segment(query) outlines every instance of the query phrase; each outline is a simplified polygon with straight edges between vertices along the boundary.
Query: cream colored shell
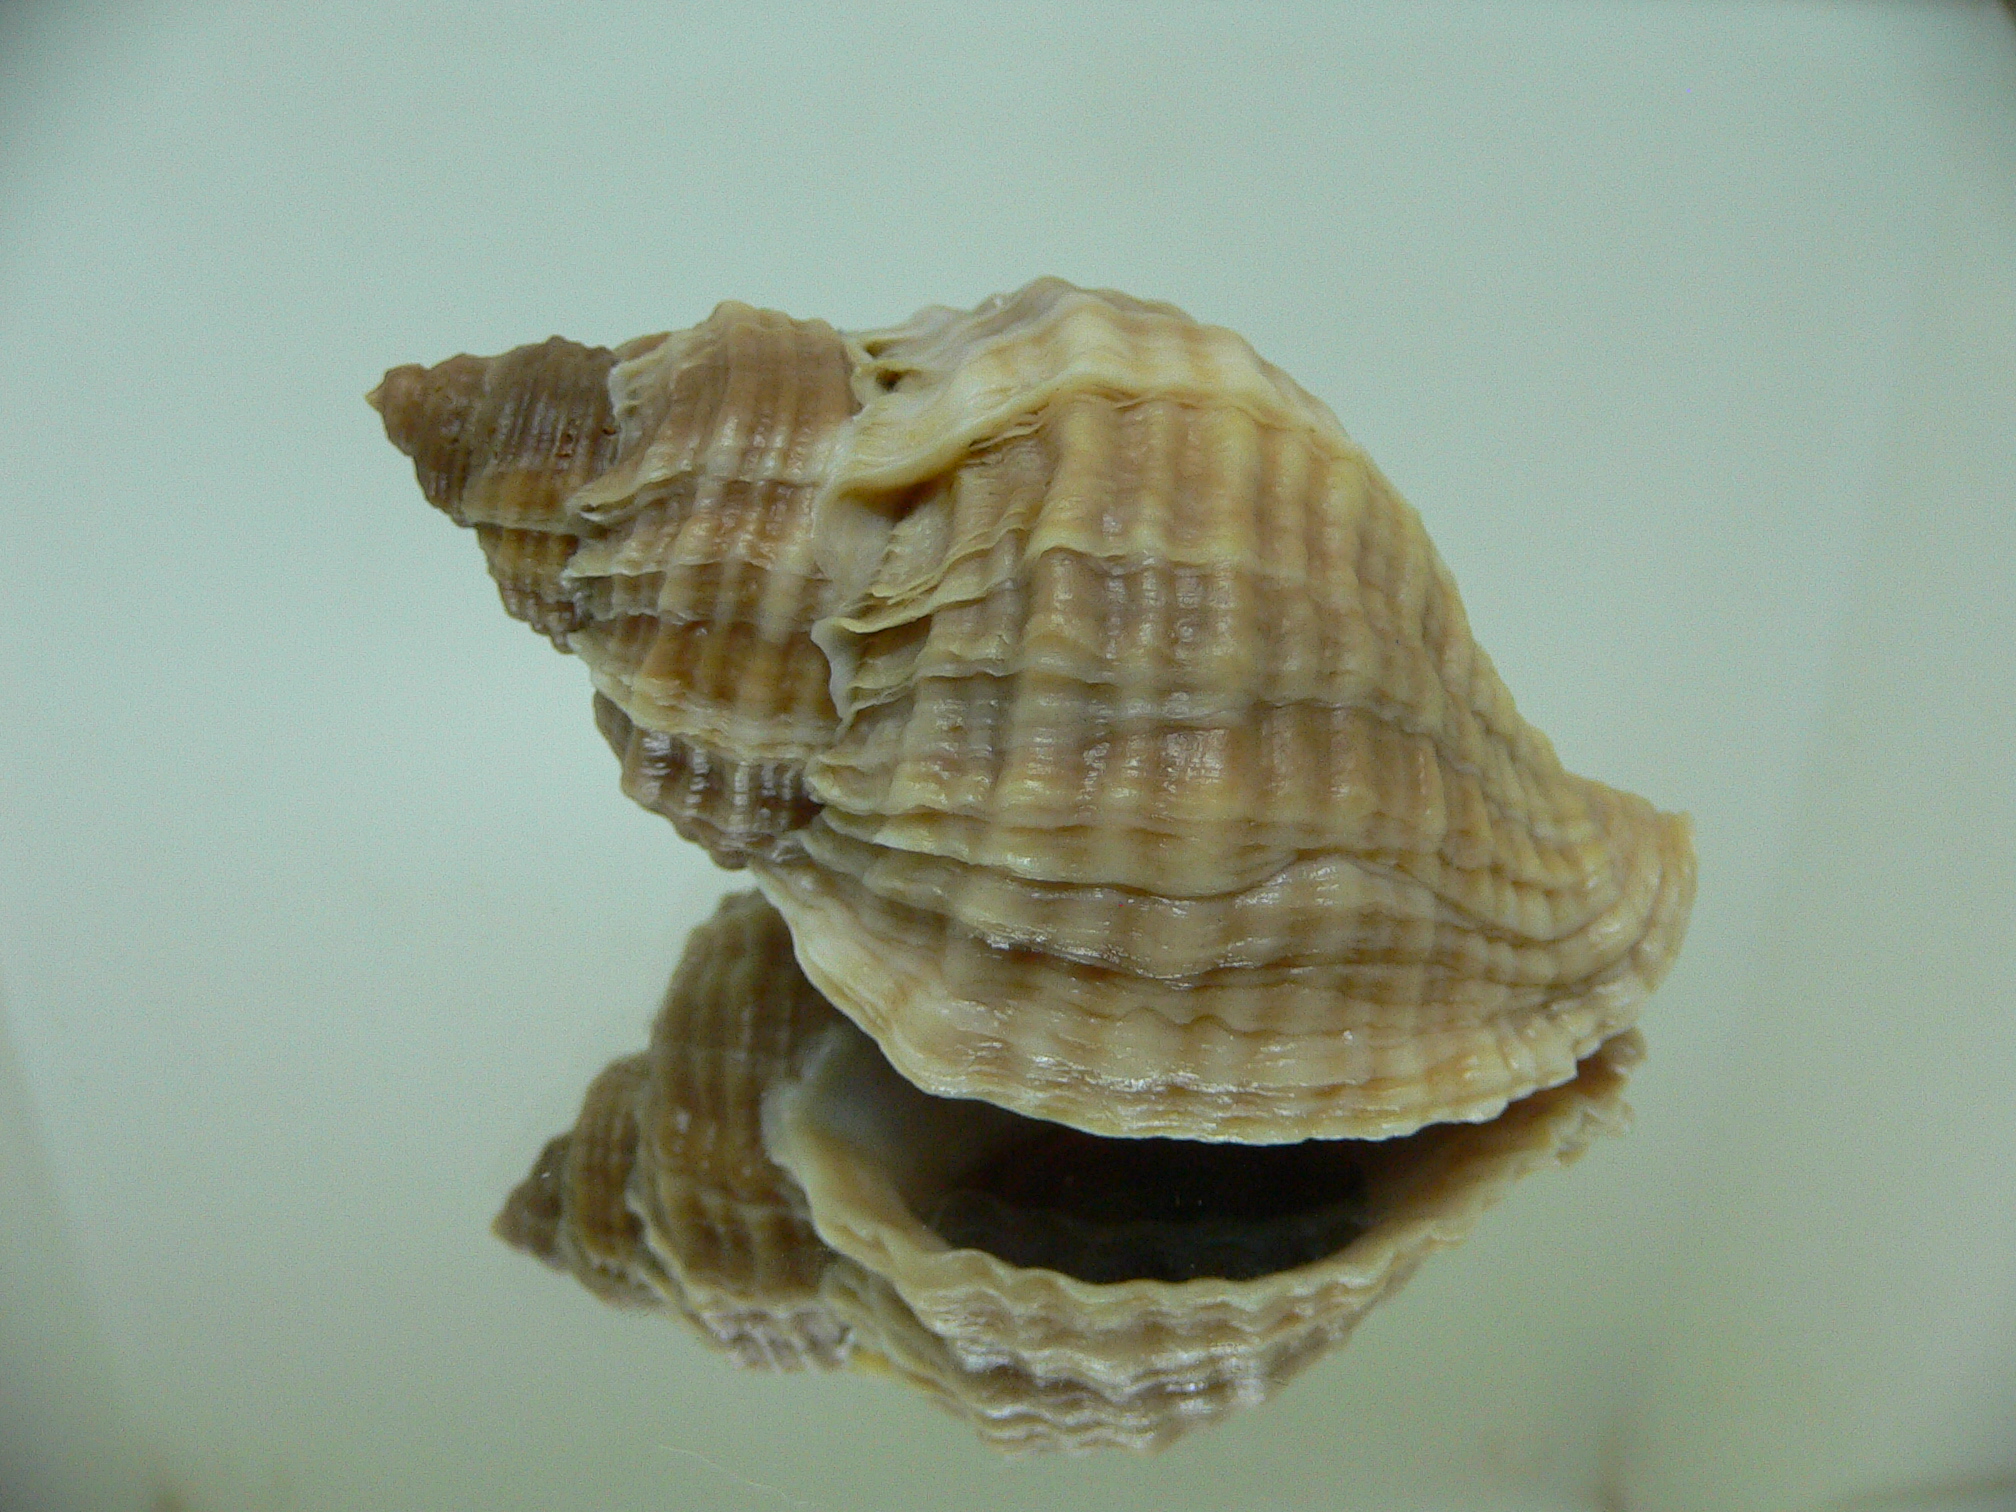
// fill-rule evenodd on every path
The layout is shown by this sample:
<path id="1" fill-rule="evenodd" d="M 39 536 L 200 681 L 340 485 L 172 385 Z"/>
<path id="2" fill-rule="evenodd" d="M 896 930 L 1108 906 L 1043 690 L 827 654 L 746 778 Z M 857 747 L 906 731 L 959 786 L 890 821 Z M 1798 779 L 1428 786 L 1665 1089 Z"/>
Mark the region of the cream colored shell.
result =
<path id="1" fill-rule="evenodd" d="M 1310 1228 L 1297 1213 L 1213 1224 L 1192 1252 L 1196 1221 L 1161 1222 L 1145 1263 L 1205 1266 L 1229 1255 L 1244 1277 L 1092 1281 L 947 1240 L 926 1220 L 1004 1161 L 1033 1190 L 1072 1177 L 1059 1152 L 1096 1153 L 1099 1144 L 977 1102 L 934 1099 L 902 1081 L 866 1037 L 820 1001 L 790 960 L 780 918 L 756 896 L 740 895 L 694 933 L 643 1054 L 618 1061 L 592 1085 L 574 1131 L 552 1142 L 499 1217 L 498 1231 L 613 1300 L 671 1311 L 749 1366 L 849 1365 L 916 1385 L 1001 1449 L 1160 1447 L 1188 1429 L 1265 1398 L 1335 1343 L 1434 1250 L 1456 1243 L 1520 1175 L 1575 1158 L 1593 1136 L 1623 1127 L 1622 1077 L 1638 1053 L 1635 1034 L 1613 1041 L 1568 1084 L 1525 1100 L 1488 1125 L 1448 1125 L 1395 1141 L 1311 1146 L 1298 1158 L 1314 1179 L 1318 1213 L 1331 1177 L 1344 1214 Z M 1143 1224 L 1116 1223 L 1104 1263 L 1127 1267 Z M 1319 1252 L 1275 1269 L 1261 1264 L 1280 1232 Z M 1045 1212 L 1017 1216 L 1024 1245 L 1051 1243 Z M 1279 1163 L 1283 1151 L 1219 1149 L 1213 1160 Z M 1092 1194 L 1102 1213 L 1126 1194 Z"/>
<path id="2" fill-rule="evenodd" d="M 1454 584 L 1413 511 L 1322 406 L 1235 336 L 1164 306 L 1044 280 L 969 312 L 929 309 L 900 328 L 852 335 L 731 305 L 692 331 L 597 355 L 551 345 L 464 369 L 396 370 L 376 397 L 395 441 L 415 456 L 429 497 L 486 535 L 506 602 L 587 660 L 628 787 L 731 865 L 752 862 L 811 980 L 914 1084 L 1104 1134 L 1251 1142 L 1400 1135 L 1434 1122 L 1489 1120 L 1510 1102 L 1574 1077 L 1578 1063 L 1632 1024 L 1681 943 L 1695 876 L 1686 820 L 1563 769 L 1546 739 L 1524 722 L 1470 631 Z"/>

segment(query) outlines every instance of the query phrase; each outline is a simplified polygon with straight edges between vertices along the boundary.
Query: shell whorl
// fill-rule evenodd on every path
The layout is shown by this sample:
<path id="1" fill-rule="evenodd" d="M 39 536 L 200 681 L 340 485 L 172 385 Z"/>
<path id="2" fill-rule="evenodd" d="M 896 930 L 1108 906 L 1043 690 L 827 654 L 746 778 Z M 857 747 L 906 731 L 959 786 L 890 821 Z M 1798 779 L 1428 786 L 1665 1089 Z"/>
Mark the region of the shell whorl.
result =
<path id="1" fill-rule="evenodd" d="M 371 396 L 395 445 L 412 457 L 425 495 L 459 523 L 475 527 L 507 610 L 585 661 L 595 684 L 597 724 L 623 763 L 623 789 L 728 865 L 791 853 L 789 837 L 814 811 L 801 780 L 805 760 L 828 741 L 833 723 L 825 663 L 808 636 L 827 587 L 810 559 L 810 509 L 835 433 L 852 409 L 847 348 L 831 327 L 728 303 L 692 331 L 646 337 L 609 351 L 554 339 L 491 359 L 457 357 L 432 369 L 395 368 Z"/>

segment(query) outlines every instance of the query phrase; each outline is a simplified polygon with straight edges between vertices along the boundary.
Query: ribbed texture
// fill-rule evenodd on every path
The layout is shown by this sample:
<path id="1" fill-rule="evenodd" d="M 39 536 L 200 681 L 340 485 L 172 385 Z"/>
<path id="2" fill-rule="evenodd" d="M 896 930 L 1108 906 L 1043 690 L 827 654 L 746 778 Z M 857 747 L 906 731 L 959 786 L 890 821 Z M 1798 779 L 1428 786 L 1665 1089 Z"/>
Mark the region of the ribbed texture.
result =
<path id="1" fill-rule="evenodd" d="M 625 789 L 732 867 L 749 855 L 793 855 L 790 833 L 810 817 L 799 776 L 805 759 L 829 740 L 833 724 L 825 661 L 807 635 L 826 588 L 810 556 L 810 504 L 827 469 L 834 436 L 853 408 L 846 346 L 830 327 L 725 303 L 700 327 L 607 351 L 555 340 L 490 359 L 458 357 L 433 369 L 396 368 L 374 395 L 392 440 L 412 457 L 425 494 L 460 523 L 475 526 L 507 609 L 586 661 L 606 710 L 598 718 L 625 768 Z"/>
<path id="2" fill-rule="evenodd" d="M 390 374 L 376 399 L 432 499 L 478 532 L 507 606 L 589 664 L 599 725 L 622 762 L 623 788 L 730 866 L 750 865 L 788 921 L 811 979 L 919 1085 L 1099 1132 L 1258 1142 L 1393 1136 L 1435 1121 L 1474 1120 L 1574 1075 L 1577 1061 L 1632 1023 L 1680 948 L 1694 888 L 1687 821 L 1564 769 L 1474 642 L 1457 589 L 1415 513 L 1324 407 L 1237 336 L 1162 305 L 1046 279 L 967 312 L 930 308 L 900 327 L 851 334 L 730 303 L 699 326 L 609 352 L 562 343 Z"/>
<path id="3" fill-rule="evenodd" d="M 694 931 L 654 1025 L 650 1051 L 616 1062 L 591 1085 L 575 1128 L 550 1144 L 496 1221 L 499 1236 L 574 1275 L 609 1300 L 661 1308 L 684 1318 L 745 1365 L 784 1368 L 836 1364 L 845 1350 L 845 1330 L 818 1301 L 819 1277 L 831 1258 L 812 1231 L 790 1178 L 771 1163 L 762 1148 L 759 1109 L 763 1093 L 787 1071 L 799 1046 L 815 1031 L 840 1022 L 795 968 L 781 919 L 753 893 L 727 898 L 712 919 Z"/>
<path id="4" fill-rule="evenodd" d="M 803 1186 L 822 1238 L 845 1258 L 825 1272 L 821 1298 L 853 1331 L 857 1347 L 970 1423 L 999 1449 L 1161 1448 L 1184 1432 L 1270 1398 L 1300 1370 L 1343 1341 L 1371 1309 L 1402 1287 L 1429 1255 L 1462 1242 L 1515 1182 L 1535 1172 L 1574 1162 L 1593 1140 L 1628 1126 L 1623 1082 L 1641 1052 L 1636 1035 L 1625 1035 L 1588 1060 L 1573 1082 L 1530 1097 L 1491 1124 L 1446 1126 L 1373 1147 L 1363 1160 L 1369 1228 L 1324 1259 L 1252 1280 L 1128 1281 L 1102 1285 L 945 1244 L 916 1215 L 936 1185 L 896 1139 L 910 1112 L 880 1101 L 884 1131 L 862 1112 L 864 1089 L 880 1080 L 837 1030 L 815 1050 L 808 1072 L 779 1089 L 771 1147 Z"/>
<path id="5" fill-rule="evenodd" d="M 1575 1158 L 1592 1138 L 1624 1127 L 1623 1079 L 1639 1052 L 1636 1035 L 1622 1035 L 1585 1060 L 1571 1083 L 1530 1097 L 1487 1125 L 1444 1125 L 1398 1140 L 1212 1153 L 1213 1175 L 1246 1194 L 1292 1156 L 1296 1197 L 1231 1203 L 1205 1219 L 1192 1280 L 1088 1280 L 949 1242 L 928 1226 L 946 1194 L 986 1192 L 994 1171 L 1013 1175 L 998 1199 L 1029 1214 L 1021 1248 L 1041 1241 L 1044 1194 L 1077 1182 L 1102 1152 L 981 1102 L 931 1099 L 900 1079 L 869 1039 L 824 1003 L 796 966 L 782 919 L 757 893 L 730 897 L 691 937 L 643 1053 L 617 1060 L 592 1083 L 574 1129 L 549 1143 L 498 1219 L 497 1232 L 617 1304 L 647 1306 L 681 1319 L 746 1367 L 850 1366 L 915 1385 L 1001 1450 L 1160 1448 L 1187 1431 L 1269 1397 L 1407 1279 L 1426 1255 L 1459 1242 L 1516 1179 Z M 1275 1270 L 1244 1263 L 1233 1280 L 1207 1269 L 1212 1257 L 1239 1243 L 1236 1213 L 1253 1209 L 1250 1253 L 1261 1253 L 1304 1210 L 1316 1221 L 1341 1201 L 1352 1215 L 1333 1240 Z M 1124 1251 L 1136 1226 L 1124 1216 L 1103 1234 L 1096 1193 L 1076 1221 L 1093 1240 Z M 1182 1247 L 1190 1199 L 1179 1200 L 1154 1243 L 1159 1257 Z M 1122 1172 L 1141 1172 L 1142 1145 L 1108 1153 Z"/>
<path id="6" fill-rule="evenodd" d="M 1321 406 L 1237 338 L 1170 309 L 1046 281 L 966 316 L 928 310 L 908 327 L 857 338 L 856 391 L 866 396 L 815 516 L 815 554 L 835 584 L 835 609 L 812 628 L 832 667 L 838 733 L 805 770 L 819 814 L 799 836 L 806 859 L 758 869 L 814 980 L 917 1084 L 1099 1132 L 1260 1141 L 1399 1135 L 1431 1121 L 1490 1118 L 1509 1101 L 1573 1076 L 1577 1060 L 1630 1023 L 1676 951 L 1692 897 L 1693 859 L 1684 821 L 1563 769 L 1474 643 L 1456 588 L 1413 511 Z"/>

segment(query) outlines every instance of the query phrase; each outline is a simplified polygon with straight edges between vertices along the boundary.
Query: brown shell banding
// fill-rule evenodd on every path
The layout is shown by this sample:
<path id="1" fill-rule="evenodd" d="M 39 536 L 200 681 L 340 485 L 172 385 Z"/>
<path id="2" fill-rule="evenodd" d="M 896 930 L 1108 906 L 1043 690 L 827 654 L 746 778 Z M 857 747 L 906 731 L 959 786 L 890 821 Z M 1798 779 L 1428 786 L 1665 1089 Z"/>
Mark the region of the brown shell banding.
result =
<path id="1" fill-rule="evenodd" d="M 1165 306 L 1046 279 L 965 312 L 929 308 L 900 327 L 850 334 L 729 303 L 696 328 L 602 352 L 562 343 L 390 374 L 377 399 L 431 499 L 478 530 L 508 608 L 584 658 L 627 791 L 730 865 L 753 863 L 814 983 L 917 1084 L 1099 1132 L 1258 1142 L 1401 1135 L 1432 1122 L 1477 1120 L 1575 1075 L 1577 1062 L 1631 1024 L 1677 952 L 1691 904 L 1695 863 L 1685 819 L 1565 770 L 1475 644 L 1455 585 L 1414 512 L 1323 406 L 1234 335 Z"/>
<path id="2" fill-rule="evenodd" d="M 806 1039 L 839 1020 L 794 967 L 782 921 L 752 893 L 725 899 L 713 918 L 694 931 L 660 1008 L 649 1051 L 617 1061 L 592 1083 L 573 1131 L 550 1142 L 493 1225 L 500 1238 L 575 1276 L 605 1299 L 673 1311 L 746 1366 L 789 1368 L 837 1363 L 844 1353 L 845 1331 L 819 1300 L 819 1281 L 829 1258 L 811 1228 L 793 1184 L 763 1153 L 760 1130 L 761 1095 L 786 1072 Z"/>
<path id="3" fill-rule="evenodd" d="M 814 867 L 763 867 L 756 876 L 790 922 L 798 957 L 822 992 L 842 984 L 853 996 L 852 1012 L 908 1080 L 939 1095 L 981 1097 L 1018 1112 L 1106 1135 L 1283 1142 L 1312 1137 L 1389 1138 L 1436 1122 L 1489 1120 L 1532 1090 L 1571 1080 L 1580 1061 L 1633 1022 L 1664 941 L 1652 939 L 1614 970 L 1571 997 L 1549 998 L 1545 1011 L 1511 1011 L 1438 1026 L 1418 1008 L 1406 1005 L 1359 1027 L 1337 1027 L 1335 982 L 1306 976 L 1161 984 L 1108 971 L 1061 972 L 1046 958 L 987 945 L 935 915 L 893 904 Z M 1088 1042 L 1097 1049 L 1098 1077 L 1087 1077 Z"/>
<path id="4" fill-rule="evenodd" d="M 731 866 L 750 854 L 788 854 L 788 835 L 811 815 L 798 777 L 806 758 L 831 737 L 826 664 L 807 636 L 827 588 L 810 559 L 810 507 L 838 430 L 853 408 L 845 346 L 832 328 L 728 303 L 694 330 L 640 339 L 613 351 L 554 340 L 491 359 L 458 357 L 433 369 L 396 368 L 372 396 L 396 445 L 412 456 L 428 499 L 478 532 L 507 609 L 582 657 L 607 708 L 598 720 L 624 763 L 625 789 Z"/>
<path id="5" fill-rule="evenodd" d="M 792 961 L 782 920 L 757 894 L 733 896 L 692 937 L 642 1054 L 619 1060 L 592 1083 L 574 1130 L 551 1142 L 498 1219 L 498 1232 L 613 1301 L 668 1311 L 751 1367 L 850 1366 L 907 1380 L 1002 1449 L 1160 1448 L 1187 1430 L 1268 1397 L 1348 1332 L 1434 1250 L 1458 1243 L 1516 1179 L 1575 1158 L 1594 1136 L 1623 1128 L 1622 1080 L 1639 1053 L 1635 1034 L 1617 1038 L 1587 1060 L 1570 1084 L 1530 1097 L 1487 1126 L 1452 1125 L 1341 1152 L 1365 1173 L 1366 1228 L 1331 1255 L 1247 1280 L 1091 1282 L 945 1243 L 917 1214 L 979 1154 L 1017 1136 L 1024 1122 L 981 1103 L 934 1100 L 899 1080 L 868 1039 L 821 1000 Z"/>

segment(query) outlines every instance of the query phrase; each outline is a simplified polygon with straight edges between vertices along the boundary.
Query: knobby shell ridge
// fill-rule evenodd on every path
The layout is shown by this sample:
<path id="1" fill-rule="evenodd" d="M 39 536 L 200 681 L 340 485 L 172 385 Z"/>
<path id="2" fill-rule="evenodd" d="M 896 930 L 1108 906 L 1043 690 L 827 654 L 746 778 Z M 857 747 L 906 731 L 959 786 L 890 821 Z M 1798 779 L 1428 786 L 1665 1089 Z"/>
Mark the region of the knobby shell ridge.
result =
<path id="1" fill-rule="evenodd" d="M 830 327 L 725 303 L 699 328 L 602 350 L 556 339 L 494 359 L 456 358 L 433 369 L 395 368 L 371 397 L 396 444 L 413 456 L 424 494 L 454 519 L 477 529 L 507 609 L 583 659 L 596 686 L 596 722 L 622 761 L 624 790 L 731 867 L 752 855 L 782 855 L 815 806 L 802 789 L 803 762 L 832 736 L 826 664 L 807 634 L 827 587 L 810 559 L 810 505 L 851 402 L 844 345 Z"/>

